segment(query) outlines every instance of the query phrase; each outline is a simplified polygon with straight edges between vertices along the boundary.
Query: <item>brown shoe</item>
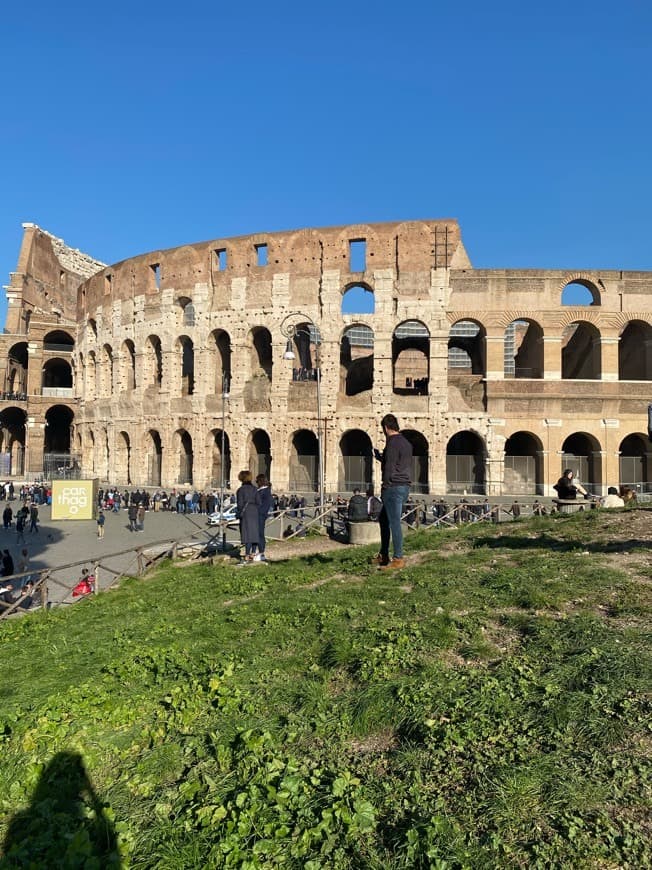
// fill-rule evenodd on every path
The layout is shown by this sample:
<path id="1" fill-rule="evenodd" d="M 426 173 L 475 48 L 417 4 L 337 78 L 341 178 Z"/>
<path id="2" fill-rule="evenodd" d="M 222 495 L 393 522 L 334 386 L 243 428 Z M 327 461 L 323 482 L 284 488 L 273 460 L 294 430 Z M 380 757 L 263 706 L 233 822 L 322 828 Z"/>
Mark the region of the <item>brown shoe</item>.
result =
<path id="1" fill-rule="evenodd" d="M 389 557 L 379 553 L 375 556 L 370 559 L 370 563 L 379 566 L 386 566 L 389 562 Z"/>
<path id="2" fill-rule="evenodd" d="M 400 569 L 404 568 L 406 563 L 404 558 L 393 558 L 392 560 L 384 564 L 379 565 L 379 570 L 391 570 Z"/>

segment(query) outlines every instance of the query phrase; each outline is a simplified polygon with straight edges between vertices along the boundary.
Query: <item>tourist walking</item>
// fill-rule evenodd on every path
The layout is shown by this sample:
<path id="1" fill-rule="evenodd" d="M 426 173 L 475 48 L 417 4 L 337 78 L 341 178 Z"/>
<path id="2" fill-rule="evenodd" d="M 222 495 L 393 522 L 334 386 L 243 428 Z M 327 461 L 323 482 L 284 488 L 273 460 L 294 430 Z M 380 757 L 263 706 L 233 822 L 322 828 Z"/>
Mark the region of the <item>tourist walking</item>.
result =
<path id="1" fill-rule="evenodd" d="M 99 539 L 102 539 L 104 536 L 105 516 L 104 511 L 100 509 L 98 514 L 97 521 L 97 535 Z"/>
<path id="2" fill-rule="evenodd" d="M 375 451 L 376 458 L 380 459 L 382 470 L 382 484 L 381 493 L 382 507 L 379 517 L 381 540 L 380 552 L 374 560 L 382 570 L 401 569 L 405 564 L 403 549 L 403 534 L 401 524 L 401 516 L 408 499 L 411 480 L 413 450 L 409 441 L 401 434 L 397 418 L 392 414 L 388 414 L 383 417 L 381 424 L 386 440 L 384 451 Z M 390 539 L 393 547 L 393 559 L 389 559 Z"/>
<path id="3" fill-rule="evenodd" d="M 38 516 L 39 514 L 38 509 L 35 503 L 32 503 L 29 509 L 30 523 L 30 527 L 29 532 L 39 532 L 38 525 Z"/>

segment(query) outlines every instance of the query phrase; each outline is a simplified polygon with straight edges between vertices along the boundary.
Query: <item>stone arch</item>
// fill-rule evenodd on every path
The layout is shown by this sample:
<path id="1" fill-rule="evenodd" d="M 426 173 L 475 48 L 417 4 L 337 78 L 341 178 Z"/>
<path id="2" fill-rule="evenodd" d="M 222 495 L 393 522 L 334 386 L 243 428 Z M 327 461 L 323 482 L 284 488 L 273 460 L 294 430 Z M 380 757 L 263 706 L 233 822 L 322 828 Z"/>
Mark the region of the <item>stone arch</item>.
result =
<path id="1" fill-rule="evenodd" d="M 544 364 L 543 341 L 543 329 L 536 321 L 529 319 L 518 319 L 513 321 L 506 327 L 504 337 L 504 374 L 506 378 L 528 378 L 539 379 L 543 377 Z"/>
<path id="2" fill-rule="evenodd" d="M 97 340 L 97 324 L 95 318 L 88 318 L 87 323 L 88 328 L 91 334 L 92 340 Z"/>
<path id="3" fill-rule="evenodd" d="M 357 487 L 364 493 L 373 483 L 373 449 L 370 437 L 367 433 L 359 429 L 348 430 L 341 436 L 339 445 L 340 451 L 338 490 L 343 491 L 351 491 Z"/>
<path id="4" fill-rule="evenodd" d="M 25 470 L 25 446 L 27 413 L 21 408 L 12 406 L 1 409 L 0 414 L 0 455 L 3 459 L 4 473 L 13 476 L 22 475 Z"/>
<path id="5" fill-rule="evenodd" d="M 370 327 L 364 324 L 353 324 L 348 326 L 343 330 L 340 345 L 340 374 L 341 392 L 348 396 L 354 396 L 373 388 L 374 372 L 374 332 Z"/>
<path id="6" fill-rule="evenodd" d="M 406 429 L 402 429 L 401 434 L 409 441 L 412 446 L 413 452 L 412 483 L 411 488 L 412 492 L 423 493 L 429 493 L 429 451 L 428 442 L 424 435 L 416 430 Z"/>
<path id="7" fill-rule="evenodd" d="M 484 441 L 477 433 L 470 430 L 463 430 L 452 436 L 447 445 L 446 458 L 447 491 L 453 493 L 472 493 L 485 494 L 486 486 L 486 446 Z"/>
<path id="8" fill-rule="evenodd" d="M 563 306 L 575 307 L 592 306 L 600 306 L 601 302 L 601 295 L 597 285 L 593 280 L 580 274 L 567 277 L 561 287 L 560 292 L 560 304 Z"/>
<path id="9" fill-rule="evenodd" d="M 162 452 L 162 442 L 160 434 L 157 429 L 149 429 L 145 439 L 145 451 L 147 459 L 147 481 L 149 486 L 161 486 Z"/>
<path id="10" fill-rule="evenodd" d="M 564 328 L 561 339 L 562 349 L 562 379 L 599 380 L 601 376 L 601 346 L 600 333 L 596 326 L 588 321 L 574 321 Z"/>
<path id="11" fill-rule="evenodd" d="M 114 461 L 112 471 L 112 478 L 118 483 L 125 485 L 131 485 L 133 481 L 131 477 L 131 442 L 129 434 L 125 431 L 120 431 L 117 435 L 115 447 Z"/>
<path id="12" fill-rule="evenodd" d="M 53 479 L 68 476 L 71 472 L 75 462 L 71 454 L 72 438 L 72 429 L 74 418 L 74 413 L 70 408 L 64 405 L 53 405 L 46 411 L 45 420 L 43 467 L 44 473 L 48 479 Z"/>
<path id="13" fill-rule="evenodd" d="M 85 398 L 87 400 L 94 400 L 97 395 L 97 367 L 98 365 L 95 351 L 91 350 L 88 354 L 88 359 L 85 372 L 86 393 Z"/>
<path id="14" fill-rule="evenodd" d="M 486 332 L 484 326 L 477 320 L 467 318 L 456 321 L 452 324 L 449 332 L 448 349 L 448 366 L 449 374 L 469 375 L 469 374 L 486 376 Z"/>
<path id="15" fill-rule="evenodd" d="M 26 396 L 27 392 L 29 358 L 27 341 L 15 343 L 9 350 L 6 369 L 4 390 L 8 394 L 9 398 L 17 396 Z"/>
<path id="16" fill-rule="evenodd" d="M 106 343 L 102 349 L 102 356 L 100 368 L 101 384 L 101 397 L 110 397 L 113 392 L 113 369 L 114 365 L 113 350 L 110 344 Z"/>
<path id="17" fill-rule="evenodd" d="M 211 461 L 211 485 L 214 487 L 224 487 L 229 490 L 231 484 L 232 462 L 230 440 L 228 434 L 220 428 L 211 429 L 209 442 Z"/>
<path id="18" fill-rule="evenodd" d="M 358 314 L 373 315 L 375 312 L 375 297 L 373 289 L 367 283 L 351 283 L 344 288 L 341 299 L 341 313 L 344 315 Z"/>
<path id="19" fill-rule="evenodd" d="M 194 345 L 192 339 L 186 335 L 182 335 L 177 340 L 176 346 L 179 358 L 181 379 L 180 386 L 180 395 L 185 396 L 194 394 L 195 377 Z"/>
<path id="20" fill-rule="evenodd" d="M 268 433 L 262 429 L 255 429 L 250 432 L 249 439 L 249 466 L 255 479 L 258 474 L 263 474 L 269 480 L 271 480 L 271 466 L 272 462 L 271 447 L 271 441 Z"/>
<path id="21" fill-rule="evenodd" d="M 286 354 L 290 351 L 295 354 L 292 372 L 293 381 L 308 381 L 317 380 L 317 368 L 319 361 L 319 350 L 322 340 L 319 328 L 314 324 L 307 322 L 302 322 L 294 325 L 292 337 L 287 341 Z"/>
<path id="22" fill-rule="evenodd" d="M 194 305 L 192 301 L 189 297 L 181 296 L 175 301 L 180 311 L 180 316 L 178 320 L 179 324 L 184 327 L 194 327 L 196 314 Z"/>
<path id="23" fill-rule="evenodd" d="M 620 335 L 618 350 L 619 380 L 632 380 L 647 381 L 652 380 L 652 327 L 649 323 L 639 320 L 632 320 L 627 323 Z"/>
<path id="24" fill-rule="evenodd" d="M 583 432 L 577 432 L 567 437 L 563 443 L 562 448 L 560 476 L 564 469 L 570 468 L 574 473 L 576 480 L 580 481 L 586 490 L 597 494 L 600 490 L 602 479 L 601 449 L 599 441 L 593 435 Z"/>
<path id="25" fill-rule="evenodd" d="M 209 342 L 210 356 L 214 373 L 213 383 L 215 384 L 214 390 L 216 395 L 229 392 L 231 380 L 232 351 L 230 334 L 225 330 L 217 328 L 211 334 L 212 341 Z"/>
<path id="26" fill-rule="evenodd" d="M 519 431 L 512 434 L 505 443 L 504 454 L 504 492 L 511 494 L 528 494 L 543 495 L 543 446 L 540 439 L 532 433 L 524 431 Z"/>
<path id="27" fill-rule="evenodd" d="M 72 389 L 73 384 L 72 369 L 69 361 L 61 358 L 51 358 L 44 363 L 42 369 L 42 384 L 43 390 Z"/>
<path id="28" fill-rule="evenodd" d="M 136 362 L 134 342 L 130 339 L 126 339 L 122 344 L 121 389 L 127 391 L 133 391 L 136 386 Z"/>
<path id="29" fill-rule="evenodd" d="M 272 379 L 273 356 L 272 347 L 272 338 L 269 329 L 263 326 L 257 326 L 252 328 L 250 332 L 251 350 L 250 360 L 251 370 L 251 375 L 255 377 L 263 374 L 271 383 Z"/>
<path id="30" fill-rule="evenodd" d="M 163 377 L 163 356 L 161 340 L 157 334 L 150 334 L 145 341 L 144 350 L 142 361 L 142 376 L 144 387 L 154 387 L 160 390 L 162 385 Z"/>
<path id="31" fill-rule="evenodd" d="M 319 470 L 319 460 L 318 441 L 316 436 L 311 430 L 301 429 L 293 433 L 290 440 L 289 489 L 294 492 L 314 492 L 318 490 Z"/>
<path id="32" fill-rule="evenodd" d="M 175 433 L 174 437 L 175 445 L 175 451 L 179 459 L 179 472 L 177 482 L 182 485 L 193 485 L 193 449 L 192 438 L 188 431 L 183 428 L 179 428 Z"/>
<path id="33" fill-rule="evenodd" d="M 427 395 L 429 382 L 430 333 L 426 325 L 418 320 L 406 320 L 397 325 L 393 332 L 392 341 L 393 393 L 401 395 Z"/>
<path id="34" fill-rule="evenodd" d="M 65 330 L 58 329 L 50 331 L 44 336 L 43 343 L 43 347 L 46 351 L 50 350 L 62 352 L 72 352 L 75 344 L 73 336 Z"/>
<path id="35" fill-rule="evenodd" d="M 623 486 L 628 486 L 638 492 L 652 492 L 652 452 L 650 448 L 650 439 L 642 433 L 634 433 L 624 437 L 619 446 L 620 459 L 619 464 L 619 483 Z"/>

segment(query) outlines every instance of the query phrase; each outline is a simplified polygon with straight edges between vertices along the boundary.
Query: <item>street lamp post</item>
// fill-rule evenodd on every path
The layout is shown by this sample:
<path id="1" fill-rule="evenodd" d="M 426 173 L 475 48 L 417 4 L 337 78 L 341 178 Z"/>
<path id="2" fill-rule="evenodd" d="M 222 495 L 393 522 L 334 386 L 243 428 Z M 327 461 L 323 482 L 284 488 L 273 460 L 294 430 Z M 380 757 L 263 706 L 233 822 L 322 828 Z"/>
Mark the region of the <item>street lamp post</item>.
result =
<path id="1" fill-rule="evenodd" d="M 222 535 L 222 552 L 226 552 L 226 523 L 224 519 L 224 502 L 225 480 L 225 434 L 226 412 L 226 402 L 229 397 L 229 382 L 227 373 L 223 370 L 222 375 L 222 390 L 221 394 L 222 404 L 221 450 L 220 473 L 220 524 Z"/>
<path id="2" fill-rule="evenodd" d="M 318 488 L 319 508 L 320 516 L 324 513 L 324 448 L 322 432 L 321 395 L 321 362 L 320 355 L 321 337 L 318 327 L 312 319 L 300 312 L 290 312 L 282 321 L 280 325 L 280 331 L 287 340 L 286 349 L 284 353 L 284 360 L 295 360 L 295 355 L 292 345 L 292 341 L 298 334 L 307 335 L 309 344 L 314 340 L 315 348 L 316 380 L 317 388 L 317 437 L 318 459 Z M 298 321 L 298 324 L 290 322 L 293 320 Z M 304 328 L 303 324 L 308 324 L 308 328 Z"/>

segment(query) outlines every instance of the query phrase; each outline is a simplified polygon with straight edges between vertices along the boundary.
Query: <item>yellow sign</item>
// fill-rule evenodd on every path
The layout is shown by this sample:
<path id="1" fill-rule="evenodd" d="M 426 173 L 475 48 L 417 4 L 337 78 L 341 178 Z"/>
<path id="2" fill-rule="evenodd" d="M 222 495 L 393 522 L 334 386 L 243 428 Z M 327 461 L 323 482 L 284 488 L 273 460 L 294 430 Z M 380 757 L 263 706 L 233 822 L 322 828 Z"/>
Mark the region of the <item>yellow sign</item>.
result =
<path id="1" fill-rule="evenodd" d="M 89 520 L 95 518 L 97 480 L 53 480 L 52 485 L 52 512 L 51 516 L 53 520 Z"/>

